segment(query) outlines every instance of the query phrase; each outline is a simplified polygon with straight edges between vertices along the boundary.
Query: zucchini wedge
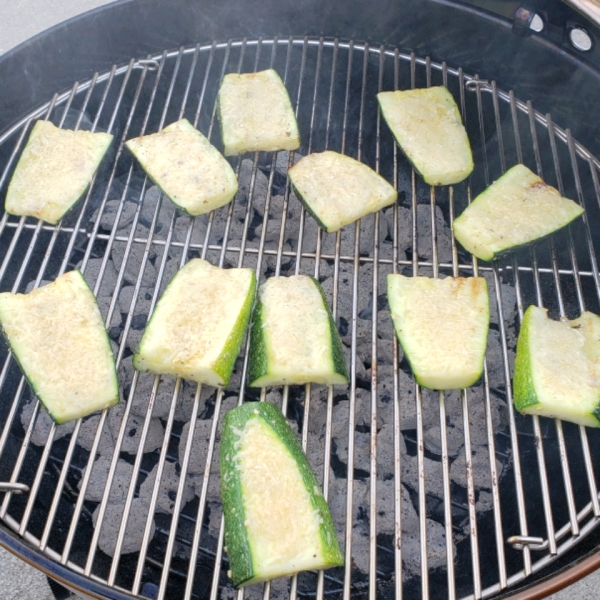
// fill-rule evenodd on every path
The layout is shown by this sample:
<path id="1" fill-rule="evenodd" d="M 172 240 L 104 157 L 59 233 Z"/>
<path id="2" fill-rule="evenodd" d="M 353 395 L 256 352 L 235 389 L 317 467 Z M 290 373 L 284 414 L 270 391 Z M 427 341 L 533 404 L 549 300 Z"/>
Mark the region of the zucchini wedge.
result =
<path id="1" fill-rule="evenodd" d="M 114 358 L 107 333 L 95 297 L 79 271 L 71 271 L 57 278 L 54 282 L 25 294 L 0 293 L 0 325 L 13 353 L 35 393 L 57 425 L 83 417 L 119 403 L 119 391 Z"/>
<path id="2" fill-rule="evenodd" d="M 73 206 L 85 192 L 111 143 L 113 136 L 107 133 L 94 133 L 82 130 L 75 131 L 56 128 L 51 122 L 39 120 L 35 124 L 15 169 L 5 198 L 5 209 L 7 213 L 19 216 L 31 216 L 55 225 Z"/>
<path id="3" fill-rule="evenodd" d="M 453 223 L 454 236 L 465 249 L 481 260 L 490 261 L 499 255 L 522 245 L 534 242 L 564 227 L 583 214 L 584 209 L 572 200 L 562 197 L 556 189 L 544 183 L 542 179 L 521 163 L 510 169 L 489 187 L 480 194 Z"/>
<path id="4" fill-rule="evenodd" d="M 336 232 L 343 227 L 367 215 L 392 204 L 397 200 L 397 191 L 382 177 L 366 165 L 348 156 L 331 151 L 327 151 L 320 153 L 314 153 L 304 157 L 289 170 L 289 177 L 298 197 L 324 230 L 330 233 Z"/>
<path id="5" fill-rule="evenodd" d="M 299 275 L 287 277 L 272 277 L 259 287 L 259 299 L 254 310 L 251 334 L 249 364 L 249 387 L 260 387 L 312 383 L 331 385 L 348 383 L 348 375 L 340 337 L 323 291 L 318 281 L 308 276 Z"/>
<path id="6" fill-rule="evenodd" d="M 299 442 L 280 410 L 268 402 L 245 404 L 229 411 L 224 417 L 220 451 L 221 490 L 225 525 L 225 543 L 230 563 L 231 575 L 235 587 L 241 587 L 280 577 L 292 575 L 302 570 L 323 569 L 344 565 L 330 512 L 319 485 Z"/>
<path id="7" fill-rule="evenodd" d="M 399 146 L 416 170 L 429 185 L 436 186 L 456 184 L 467 178 L 473 170 L 474 166 L 469 140 L 457 106 L 451 93 L 443 86 L 402 91 L 380 92 L 377 96 L 381 112 Z"/>
<path id="8" fill-rule="evenodd" d="M 414 374 L 416 382 L 426 388 L 439 390 L 462 389 L 475 384 L 482 374 L 489 322 L 489 301 L 486 280 L 481 277 L 433 279 L 426 277 L 408 277 L 398 274 L 388 274 L 387 279 L 387 293 L 391 315 L 397 335 Z"/>
<path id="9" fill-rule="evenodd" d="M 256 288 L 255 272 L 248 268 L 220 269 L 201 259 L 191 259 L 172 279 L 157 304 L 133 358 L 133 365 L 137 370 L 156 374 L 176 376 L 213 386 L 227 386 L 244 337 L 250 316 Z"/>
<path id="10" fill-rule="evenodd" d="M 513 381 L 514 404 L 516 409 L 523 414 L 533 414 L 560 419 L 591 427 L 600 427 L 600 317 L 586 311 L 577 319 L 569 321 L 555 321 L 548 318 L 546 309 L 530 305 L 524 315 L 518 340 Z"/>
<path id="11" fill-rule="evenodd" d="M 129 140 L 125 144 L 151 179 L 176 206 L 192 216 L 208 213 L 229 203 L 236 194 L 238 187 L 236 175 L 228 162 L 203 134 L 192 126 L 185 118 L 166 127 L 159 132 Z"/>
<path id="12" fill-rule="evenodd" d="M 275 70 L 269 69 L 261 72 L 240 74 L 231 73 L 224 76 L 218 95 L 218 113 L 225 156 L 239 155 L 252 151 L 262 151 L 295 150 L 300 147 L 300 136 L 294 111 L 285 86 Z"/>

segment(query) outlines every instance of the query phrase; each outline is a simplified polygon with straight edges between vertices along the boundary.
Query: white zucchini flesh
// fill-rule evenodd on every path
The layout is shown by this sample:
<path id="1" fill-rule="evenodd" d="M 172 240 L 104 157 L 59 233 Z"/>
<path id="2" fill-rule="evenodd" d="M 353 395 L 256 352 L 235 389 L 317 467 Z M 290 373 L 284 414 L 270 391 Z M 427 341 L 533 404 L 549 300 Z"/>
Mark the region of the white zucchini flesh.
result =
<path id="1" fill-rule="evenodd" d="M 567 225 L 583 213 L 584 209 L 572 200 L 562 197 L 556 189 L 544 183 L 542 179 L 521 163 L 513 167 L 478 196 L 453 223 L 454 236 L 464 248 L 480 259 L 490 261 L 499 254 L 519 246 L 533 242 L 550 234 Z"/>
<path id="2" fill-rule="evenodd" d="M 426 277 L 408 277 L 398 274 L 391 274 L 387 276 L 388 298 L 392 318 L 398 337 L 418 383 L 424 387 L 438 390 L 466 388 L 474 384 L 482 375 L 489 323 L 489 301 L 486 280 L 480 277 L 434 279 Z"/>
<path id="3" fill-rule="evenodd" d="M 260 419 L 249 419 L 239 439 L 240 447 L 238 457 L 248 535 L 258 580 L 269 580 L 290 573 L 319 568 L 323 560 L 321 551 L 320 516 L 313 506 L 295 459 L 274 432 Z"/>
<path id="4" fill-rule="evenodd" d="M 250 386 L 255 387 L 312 383 L 327 385 L 332 384 L 346 384 L 348 380 L 341 341 L 319 283 L 307 276 L 298 275 L 287 277 L 272 277 L 259 287 L 259 299 L 254 315 L 251 333 L 249 376 Z"/>
<path id="5" fill-rule="evenodd" d="M 62 275 L 52 283 L 25 294 L 0 293 L 0 321 L 3 331 L 16 358 L 37 396 L 57 423 L 61 423 L 80 418 L 118 403 L 119 393 L 114 359 L 102 318 L 94 296 L 79 271 L 72 271 Z"/>
<path id="6" fill-rule="evenodd" d="M 474 165 L 468 137 L 457 106 L 452 95 L 444 86 L 402 91 L 380 92 L 377 96 L 382 114 L 398 144 L 409 160 L 427 183 L 434 186 L 455 184 L 461 182 L 473 171 Z"/>
<path id="7" fill-rule="evenodd" d="M 156 306 L 133 358 L 133 366 L 140 371 L 181 377 L 212 386 L 222 386 L 227 385 L 249 321 L 255 290 L 255 275 L 253 269 L 243 268 L 221 269 L 201 259 L 192 259 L 180 270 L 169 284 Z"/>
<path id="8" fill-rule="evenodd" d="M 132 153 L 149 176 L 173 203 L 190 215 L 195 216 L 207 213 L 229 203 L 236 194 L 238 187 L 236 175 L 228 162 L 203 134 L 192 126 L 185 118 L 166 127 L 159 132 L 128 140 L 125 145 Z"/>
<path id="9" fill-rule="evenodd" d="M 16 167 L 6 195 L 5 208 L 7 213 L 19 216 L 31 216 L 55 225 L 83 194 L 90 183 L 114 136 L 107 133 L 94 133 L 82 130 L 75 131 L 60 129 L 48 121 L 37 121 L 34 126 Z"/>
<path id="10" fill-rule="evenodd" d="M 324 229 L 331 233 L 365 216 L 392 204 L 397 200 L 397 191 L 382 177 L 366 165 L 348 156 L 331 151 L 327 151 L 320 153 L 314 153 L 304 157 L 289 170 L 289 177 L 299 198 Z"/>
<path id="11" fill-rule="evenodd" d="M 514 378 L 514 406 L 522 413 L 562 419 L 586 426 L 600 427 L 600 317 L 586 311 L 577 319 L 569 321 L 556 321 L 549 319 L 546 310 L 535 306 L 530 306 L 525 313 L 518 339 Z"/>
<path id="12" fill-rule="evenodd" d="M 295 150 L 300 147 L 300 136 L 294 111 L 284 84 L 275 70 L 269 69 L 261 72 L 240 74 L 231 73 L 224 76 L 218 95 L 218 111 L 225 156 L 239 155 L 251 151 L 262 151 Z"/>

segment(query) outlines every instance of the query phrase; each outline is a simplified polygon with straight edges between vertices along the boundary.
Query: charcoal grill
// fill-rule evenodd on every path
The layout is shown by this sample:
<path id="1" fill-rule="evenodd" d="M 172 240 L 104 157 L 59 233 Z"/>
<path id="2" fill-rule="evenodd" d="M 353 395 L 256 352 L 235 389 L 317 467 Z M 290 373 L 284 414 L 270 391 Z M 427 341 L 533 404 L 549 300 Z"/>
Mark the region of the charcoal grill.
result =
<path id="1" fill-rule="evenodd" d="M 510 375 L 519 320 L 528 304 L 546 305 L 554 317 L 573 317 L 585 309 L 600 313 L 600 287 L 593 230 L 600 216 L 599 161 L 565 129 L 491 80 L 393 46 L 322 37 L 247 37 L 186 46 L 113 66 L 53 96 L 13 122 L 0 139 L 4 160 L 0 186 L 4 190 L 35 118 L 48 119 L 63 127 L 110 131 L 116 136 L 113 148 L 82 202 L 56 228 L 32 219 L 3 216 L 0 222 L 0 290 L 24 291 L 73 268 L 81 268 L 97 296 L 115 348 L 123 394 L 122 406 L 70 426 L 50 425 L 5 346 L 1 347 L 0 467 L 2 524 L 27 544 L 26 557 L 70 585 L 100 597 L 225 598 L 237 596 L 228 583 L 218 491 L 218 448 L 223 412 L 243 401 L 275 401 L 296 427 L 330 504 L 347 561 L 345 568 L 299 576 L 238 593 L 238 597 L 492 598 L 520 589 L 594 533 L 600 513 L 594 456 L 600 451 L 598 432 L 558 421 L 519 416 L 512 408 Z M 347 350 L 352 382 L 348 389 L 310 386 L 257 391 L 244 388 L 248 352 L 242 352 L 229 388 L 218 391 L 178 380 L 137 374 L 127 361 L 159 296 L 178 267 L 197 255 L 217 265 L 254 267 L 259 276 L 312 274 L 323 282 Z M 223 73 L 259 70 L 273 66 L 283 76 L 299 120 L 304 146 L 296 153 L 256 153 L 233 160 L 241 188 L 233 203 L 204 218 L 189 219 L 172 208 L 123 149 L 124 140 L 155 131 L 184 115 L 219 146 L 214 100 Z M 385 300 L 385 275 L 395 272 L 433 276 L 485 275 L 491 293 L 492 321 L 486 366 L 482 383 L 464 392 L 434 393 L 416 387 L 395 339 Z M 479 264 L 455 244 L 449 225 L 474 196 L 514 163 L 523 162 L 587 209 L 584 219 L 548 240 L 495 265 Z M 428 188 L 410 168 L 376 110 L 375 94 L 379 91 L 444 84 L 458 101 L 473 147 L 476 169 L 468 181 L 449 188 Z M 323 234 L 293 195 L 285 173 L 299 156 L 328 148 L 344 152 L 372 166 L 399 189 L 399 204 L 334 234 Z M 85 499 L 96 454 L 111 461 L 106 484 L 96 501 Z M 114 510 L 111 487 L 123 462 L 135 473 L 123 489 L 121 513 Z M 120 554 L 137 535 L 141 551 Z"/>

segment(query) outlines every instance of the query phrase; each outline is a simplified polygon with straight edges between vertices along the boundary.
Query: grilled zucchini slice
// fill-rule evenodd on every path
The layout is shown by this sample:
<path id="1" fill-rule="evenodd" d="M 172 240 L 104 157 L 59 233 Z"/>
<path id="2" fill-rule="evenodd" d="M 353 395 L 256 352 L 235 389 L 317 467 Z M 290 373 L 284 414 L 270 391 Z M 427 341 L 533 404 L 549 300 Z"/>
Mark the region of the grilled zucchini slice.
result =
<path id="1" fill-rule="evenodd" d="M 195 216 L 207 213 L 229 203 L 236 194 L 238 187 L 237 179 L 233 170 L 227 161 L 202 133 L 193 127 L 185 118 L 166 127 L 160 132 L 128 140 L 125 144 L 138 161 L 147 174 L 173 203 L 190 215 Z"/>
<path id="2" fill-rule="evenodd" d="M 320 153 L 313 153 L 303 158 L 289 170 L 289 176 L 297 195 L 322 228 L 331 233 L 367 215 L 394 203 L 397 198 L 397 191 L 382 177 L 366 165 L 350 157 L 331 151 Z"/>
<path id="3" fill-rule="evenodd" d="M 252 151 L 262 151 L 295 150 L 300 147 L 300 137 L 296 118 L 286 89 L 276 70 L 270 69 L 261 72 L 240 74 L 231 73 L 224 76 L 218 95 L 218 113 L 225 156 L 239 155 Z"/>
<path id="4" fill-rule="evenodd" d="M 268 402 L 244 404 L 228 412 L 224 418 L 220 450 L 221 487 L 225 525 L 225 540 L 234 586 L 241 587 L 279 577 L 289 576 L 303 570 L 322 569 L 344 565 L 330 512 L 317 480 L 295 435 L 280 410 Z"/>
<path id="5" fill-rule="evenodd" d="M 473 171 L 474 165 L 468 137 L 457 106 L 450 92 L 444 86 L 402 91 L 380 92 L 377 96 L 381 112 L 402 151 L 427 183 L 433 186 L 449 185 L 461 182 Z"/>
<path id="6" fill-rule="evenodd" d="M 600 427 L 600 317 L 586 311 L 577 319 L 569 321 L 555 321 L 549 318 L 545 309 L 531 305 L 525 312 L 518 340 L 514 376 L 514 403 L 517 410 L 524 414 L 533 414 L 560 419 L 591 427 Z"/>
<path id="7" fill-rule="evenodd" d="M 453 223 L 454 235 L 461 245 L 475 256 L 486 261 L 491 261 L 499 255 L 520 246 L 534 242 L 564 227 L 584 213 L 584 209 L 573 201 L 561 196 L 558 190 L 544 183 L 542 179 L 521 163 L 513 167 L 478 196 Z"/>
<path id="8" fill-rule="evenodd" d="M 108 336 L 95 298 L 79 271 L 71 271 L 57 278 L 54 282 L 25 294 L 0 293 L 0 321 L 2 329 L 14 355 L 34 391 L 57 424 L 80 418 L 118 403 L 119 393 L 115 364 Z"/>
<path id="9" fill-rule="evenodd" d="M 341 341 L 329 307 L 320 284 L 312 277 L 299 275 L 288 277 L 272 277 L 259 287 L 259 299 L 254 311 L 251 335 L 249 365 L 249 386 L 254 387 L 311 383 L 325 384 L 347 384 L 348 376 Z"/>
<path id="10" fill-rule="evenodd" d="M 254 270 L 247 268 L 220 269 L 201 259 L 192 259 L 178 272 L 168 286 L 157 304 L 133 358 L 133 366 L 140 371 L 157 374 L 177 376 L 212 386 L 227 386 L 248 324 L 255 295 L 256 281 Z"/>
<path id="11" fill-rule="evenodd" d="M 387 292 L 391 315 L 398 337 L 418 384 L 429 389 L 462 389 L 475 384 L 482 374 L 489 322 L 489 302 L 486 280 L 480 277 L 435 279 L 424 277 L 408 277 L 398 274 L 388 274 L 387 279 Z"/>
<path id="12" fill-rule="evenodd" d="M 16 167 L 8 189 L 5 201 L 5 209 L 7 213 L 19 216 L 31 216 L 55 225 L 81 197 L 90 183 L 114 137 L 107 133 L 94 133 L 82 130 L 75 131 L 60 129 L 48 121 L 37 121 L 34 126 Z"/>

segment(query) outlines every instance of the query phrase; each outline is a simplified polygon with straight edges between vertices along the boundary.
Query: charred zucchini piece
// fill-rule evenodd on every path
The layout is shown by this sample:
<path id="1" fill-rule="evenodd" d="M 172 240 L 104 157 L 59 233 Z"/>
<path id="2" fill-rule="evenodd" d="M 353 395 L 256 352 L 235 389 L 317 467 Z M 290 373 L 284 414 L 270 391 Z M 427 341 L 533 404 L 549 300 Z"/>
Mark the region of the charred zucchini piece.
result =
<path id="1" fill-rule="evenodd" d="M 466 388 L 474 384 L 482 375 L 489 323 L 489 302 L 486 280 L 480 277 L 434 279 L 426 277 L 408 277 L 398 274 L 387 275 L 388 299 L 392 318 L 398 337 L 418 383 L 424 387 L 438 390 Z"/>
<path id="2" fill-rule="evenodd" d="M 0 324 L 13 353 L 34 391 L 55 422 L 59 424 L 84 417 L 92 413 L 117 404 L 119 400 L 119 393 L 115 363 L 107 333 L 95 298 L 79 271 L 71 271 L 57 278 L 54 282 L 25 294 L 0 293 Z"/>
<path id="3" fill-rule="evenodd" d="M 556 189 L 544 183 L 542 179 L 521 163 L 509 169 L 505 174 L 479 195 L 453 223 L 454 236 L 464 248 L 482 260 L 490 261 L 499 255 L 520 246 L 534 242 L 564 227 L 584 213 L 584 209 L 572 200 L 562 197 Z"/>
<path id="4" fill-rule="evenodd" d="M 245 404 L 228 412 L 224 419 L 220 450 L 221 489 L 225 524 L 225 540 L 234 586 L 241 587 L 279 577 L 289 576 L 303 570 L 322 569 L 344 565 L 330 512 L 317 480 L 295 435 L 280 410 L 267 402 Z"/>
<path id="5" fill-rule="evenodd" d="M 218 95 L 218 111 L 225 156 L 239 155 L 251 151 L 263 151 L 294 150 L 300 148 L 300 137 L 295 114 L 286 89 L 276 70 L 270 69 L 261 72 L 240 74 L 231 73 L 224 76 Z"/>
<path id="6" fill-rule="evenodd" d="M 56 128 L 50 121 L 37 121 L 34 126 L 14 172 L 6 195 L 5 208 L 7 213 L 19 216 L 31 216 L 55 225 L 74 205 L 85 192 L 111 143 L 113 136 L 107 133 L 94 133 L 82 130 L 75 131 Z"/>
<path id="7" fill-rule="evenodd" d="M 382 114 L 398 144 L 414 167 L 428 184 L 434 186 L 449 185 L 461 182 L 473 171 L 474 166 L 468 137 L 457 106 L 451 93 L 443 86 L 402 91 L 380 92 L 377 96 Z"/>
<path id="8" fill-rule="evenodd" d="M 227 161 L 205 136 L 191 125 L 185 118 L 168 126 L 159 132 L 129 140 L 125 143 L 147 174 L 173 203 L 190 215 L 195 216 L 207 213 L 229 203 L 236 194 L 238 187 L 237 179 L 233 170 Z"/>
<path id="9" fill-rule="evenodd" d="M 259 299 L 254 311 L 251 332 L 249 367 L 249 385 L 253 387 L 313 383 L 326 384 L 347 384 L 348 376 L 341 341 L 321 286 L 315 279 L 302 275 L 287 277 L 270 277 L 259 289 Z"/>
<path id="10" fill-rule="evenodd" d="M 297 195 L 322 228 L 331 233 L 367 215 L 394 203 L 397 198 L 397 191 L 382 177 L 366 165 L 350 157 L 331 151 L 320 153 L 313 153 L 303 158 L 289 170 L 289 176 Z"/>
<path id="11" fill-rule="evenodd" d="M 561 419 L 590 427 L 600 427 L 600 317 L 586 311 L 577 319 L 569 321 L 556 321 L 549 319 L 546 310 L 535 306 L 530 306 L 525 313 L 518 338 L 514 377 L 514 407 L 522 413 Z"/>
<path id="12" fill-rule="evenodd" d="M 157 304 L 133 358 L 133 366 L 140 371 L 181 377 L 212 386 L 224 386 L 228 384 L 249 320 L 254 299 L 256 283 L 254 270 L 247 268 L 220 269 L 201 259 L 191 259 L 175 276 L 168 286 Z"/>

